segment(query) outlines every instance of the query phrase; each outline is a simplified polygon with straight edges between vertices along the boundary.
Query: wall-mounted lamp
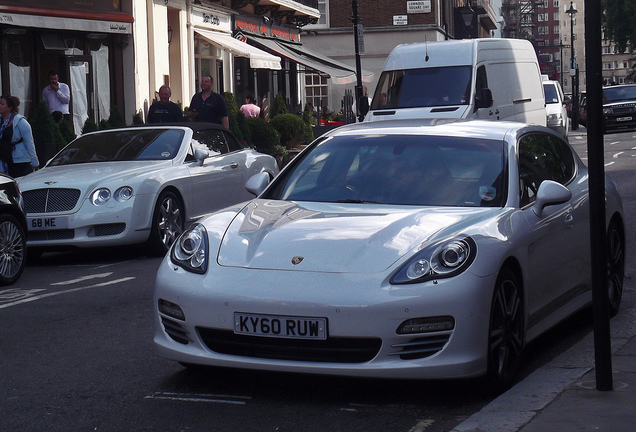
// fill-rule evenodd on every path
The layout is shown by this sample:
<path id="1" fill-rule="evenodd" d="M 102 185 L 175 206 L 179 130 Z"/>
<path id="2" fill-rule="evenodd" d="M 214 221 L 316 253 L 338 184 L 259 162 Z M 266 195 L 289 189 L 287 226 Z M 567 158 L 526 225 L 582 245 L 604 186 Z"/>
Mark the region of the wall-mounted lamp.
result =
<path id="1" fill-rule="evenodd" d="M 475 13 L 475 12 L 470 5 L 469 3 L 468 6 L 462 9 L 460 13 L 464 24 L 467 28 L 471 27 Z"/>
<path id="2" fill-rule="evenodd" d="M 168 27 L 167 31 L 168 37 L 168 43 L 170 44 L 172 40 L 173 34 L 173 30 L 169 24 Z"/>

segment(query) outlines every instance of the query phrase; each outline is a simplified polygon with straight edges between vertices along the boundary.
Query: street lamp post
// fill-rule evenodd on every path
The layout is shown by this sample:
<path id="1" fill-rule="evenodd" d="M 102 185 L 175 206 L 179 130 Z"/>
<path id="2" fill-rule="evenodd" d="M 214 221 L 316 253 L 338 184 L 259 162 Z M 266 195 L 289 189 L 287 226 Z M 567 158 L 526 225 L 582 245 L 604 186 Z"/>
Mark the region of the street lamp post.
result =
<path id="1" fill-rule="evenodd" d="M 578 12 L 571 1 L 570 8 L 565 12 L 570 16 L 571 22 L 571 47 L 570 70 L 570 75 L 572 79 L 573 90 L 572 111 L 572 130 L 577 130 L 579 125 L 579 93 L 578 70 L 578 65 L 576 61 L 575 51 L 574 28 L 574 18 L 577 12 Z"/>

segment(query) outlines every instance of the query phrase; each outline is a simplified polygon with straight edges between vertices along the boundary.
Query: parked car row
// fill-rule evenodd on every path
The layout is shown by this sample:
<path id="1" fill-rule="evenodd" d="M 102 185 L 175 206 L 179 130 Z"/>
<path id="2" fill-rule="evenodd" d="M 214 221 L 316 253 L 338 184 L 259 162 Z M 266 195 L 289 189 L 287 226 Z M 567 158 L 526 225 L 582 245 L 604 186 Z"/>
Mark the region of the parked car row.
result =
<path id="1" fill-rule="evenodd" d="M 7 178 L 10 216 L 0 218 L 0 228 L 16 234 L 2 248 L 15 258 L 5 281 L 10 284 L 22 271 L 25 243 L 34 254 L 47 248 L 146 244 L 152 253 L 165 255 L 157 274 L 154 293 L 154 343 L 160 354 L 187 367 L 213 366 L 348 376 L 427 379 L 485 377 L 497 391 L 512 385 L 528 343 L 591 302 L 591 265 L 587 169 L 567 141 L 568 128 L 564 94 L 556 82 L 542 82 L 527 41 L 493 42 L 458 41 L 398 47 L 388 60 L 377 88 L 393 89 L 382 104 L 375 98 L 366 122 L 336 128 L 315 140 L 279 172 L 275 159 L 244 147 L 222 126 L 194 123 L 123 128 L 84 134 L 68 145 L 42 169 L 19 180 L 19 188 Z M 619 311 L 623 290 L 625 239 L 622 201 L 609 176 L 606 185 L 608 299 L 611 316 Z M 442 76 L 447 80 L 453 75 L 452 86 L 424 86 L 418 79 Z M 493 94 L 515 87 L 510 108 Z M 544 105 L 547 100 L 556 109 L 547 114 Z M 432 103 L 414 99 L 436 96 Z M 526 124 L 536 117 L 539 125 Z"/>

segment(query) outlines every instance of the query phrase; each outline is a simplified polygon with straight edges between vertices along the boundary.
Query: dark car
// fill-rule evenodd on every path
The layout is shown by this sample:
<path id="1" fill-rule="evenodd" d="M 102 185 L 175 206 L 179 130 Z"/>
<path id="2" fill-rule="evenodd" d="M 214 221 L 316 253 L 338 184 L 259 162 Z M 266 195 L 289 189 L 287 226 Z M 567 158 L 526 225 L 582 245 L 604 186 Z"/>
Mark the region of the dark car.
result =
<path id="1" fill-rule="evenodd" d="M 623 128 L 632 128 L 636 127 L 636 85 L 618 85 L 603 88 L 603 120 L 604 131 L 613 130 Z"/>
<path id="2" fill-rule="evenodd" d="M 26 264 L 26 234 L 27 226 L 23 208 L 23 202 L 21 192 L 15 181 L 10 177 L 0 173 L 0 285 L 8 285 L 17 281 L 21 275 Z"/>

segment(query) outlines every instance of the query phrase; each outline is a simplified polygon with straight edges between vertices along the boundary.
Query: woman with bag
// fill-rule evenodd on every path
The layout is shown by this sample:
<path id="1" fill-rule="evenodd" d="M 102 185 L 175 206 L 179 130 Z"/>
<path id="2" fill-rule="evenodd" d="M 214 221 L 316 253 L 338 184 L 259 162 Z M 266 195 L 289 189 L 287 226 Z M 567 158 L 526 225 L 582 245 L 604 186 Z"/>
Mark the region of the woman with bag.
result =
<path id="1" fill-rule="evenodd" d="M 18 109 L 20 102 L 18 98 L 14 96 L 4 95 L 0 97 L 0 168 L 0 172 L 6 172 L 13 177 L 20 177 L 28 174 L 38 167 L 39 163 L 36 152 L 32 134 L 32 130 L 30 125 L 24 116 L 18 114 Z"/>

